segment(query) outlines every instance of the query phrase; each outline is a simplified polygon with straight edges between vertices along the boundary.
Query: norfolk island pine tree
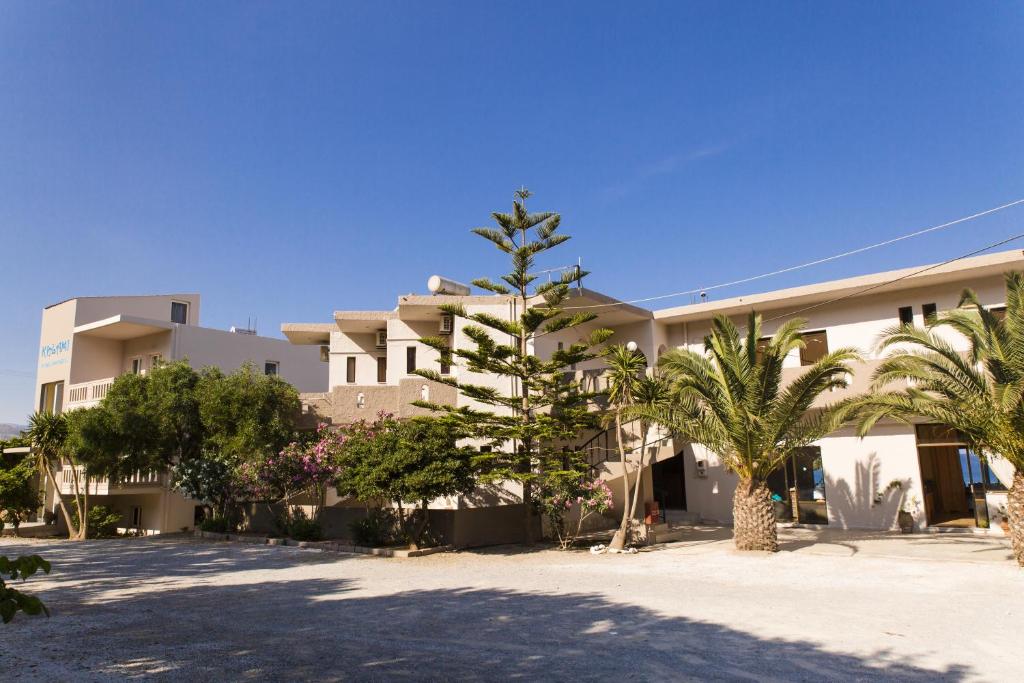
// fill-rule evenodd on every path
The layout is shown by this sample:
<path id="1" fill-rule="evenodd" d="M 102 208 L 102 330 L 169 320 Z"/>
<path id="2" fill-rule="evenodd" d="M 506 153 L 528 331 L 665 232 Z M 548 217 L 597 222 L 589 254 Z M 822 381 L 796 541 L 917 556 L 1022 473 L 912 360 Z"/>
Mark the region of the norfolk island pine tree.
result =
<path id="1" fill-rule="evenodd" d="M 577 453 L 563 451 L 559 444 L 575 443 L 582 431 L 596 427 L 598 417 L 590 408 L 598 393 L 586 391 L 570 372 L 571 366 L 598 357 L 597 350 L 613 333 L 605 328 L 593 329 L 546 360 L 534 354 L 534 342 L 541 336 L 576 329 L 598 318 L 592 311 L 568 311 L 566 304 L 587 273 L 572 267 L 553 279 L 536 284 L 540 276 L 532 271 L 537 257 L 567 241 L 570 236 L 558 233 L 561 215 L 551 212 L 528 213 L 526 206 L 529 190 L 517 190 L 511 213 L 491 213 L 497 227 L 477 227 L 471 232 L 487 240 L 511 260 L 511 270 L 496 282 L 484 277 L 472 281 L 476 287 L 510 299 L 516 306 L 511 321 L 485 312 L 470 312 L 460 303 L 440 305 L 442 312 L 466 323 L 461 331 L 472 343 L 472 348 L 453 349 L 443 337 L 426 337 L 420 341 L 439 352 L 442 362 L 461 367 L 472 373 L 504 379 L 505 390 L 421 368 L 416 374 L 451 387 L 483 408 L 445 405 L 421 401 L 416 405 L 447 413 L 459 420 L 466 434 L 488 443 L 493 450 L 481 454 L 477 462 L 484 479 L 520 482 L 525 510 L 525 541 L 534 542 L 533 487 L 542 478 L 578 477 L 585 467 Z"/>

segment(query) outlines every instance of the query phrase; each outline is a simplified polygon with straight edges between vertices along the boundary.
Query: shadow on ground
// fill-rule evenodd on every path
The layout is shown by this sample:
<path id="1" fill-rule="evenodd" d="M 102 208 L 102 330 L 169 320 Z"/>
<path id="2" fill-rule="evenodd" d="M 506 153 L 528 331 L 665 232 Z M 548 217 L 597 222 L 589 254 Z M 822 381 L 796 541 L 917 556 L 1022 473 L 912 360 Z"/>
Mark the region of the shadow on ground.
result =
<path id="1" fill-rule="evenodd" d="M 345 563 L 390 561 L 330 556 L 309 552 L 254 549 L 165 541 L 153 541 L 88 548 L 86 544 L 67 544 L 47 552 L 64 574 L 84 584 L 54 583 L 42 594 L 55 613 L 51 619 L 17 618 L 0 653 L 0 680 L 97 680 L 131 677 L 210 680 L 270 678 L 315 680 L 415 678 L 590 680 L 611 678 L 668 679 L 892 680 L 909 681 L 961 680 L 971 673 L 964 667 L 928 671 L 902 661 L 899 651 L 880 651 L 862 657 L 827 651 L 808 641 L 758 638 L 742 629 L 665 615 L 636 606 L 611 602 L 605 596 L 572 592 L 541 594 L 498 589 L 410 589 L 379 596 L 377 583 L 343 578 L 290 578 L 284 571 L 271 580 L 246 577 L 246 569 L 285 569 L 309 562 L 334 562 L 333 574 L 345 574 Z M 184 574 L 210 580 L 191 586 L 109 594 L 111 587 L 147 586 Z"/>

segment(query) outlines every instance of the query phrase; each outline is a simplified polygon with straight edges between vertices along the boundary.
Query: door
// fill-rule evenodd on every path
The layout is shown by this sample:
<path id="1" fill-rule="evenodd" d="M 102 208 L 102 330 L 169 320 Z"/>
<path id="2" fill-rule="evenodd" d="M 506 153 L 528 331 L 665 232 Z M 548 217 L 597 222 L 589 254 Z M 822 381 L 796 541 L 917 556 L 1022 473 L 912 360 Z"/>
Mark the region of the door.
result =
<path id="1" fill-rule="evenodd" d="M 954 430 L 941 425 L 918 425 L 916 429 L 925 512 L 928 524 L 955 527 L 976 527 L 987 528 L 990 523 L 985 492 L 1003 488 L 987 464 L 967 446 L 962 436 Z"/>
<path id="2" fill-rule="evenodd" d="M 806 447 L 797 450 L 781 467 L 770 475 L 767 482 L 771 492 L 776 519 L 780 521 L 796 521 L 807 524 L 828 524 L 825 482 L 820 447 Z"/>
<path id="3" fill-rule="evenodd" d="M 654 499 L 658 502 L 661 510 L 686 510 L 686 502 L 683 452 L 672 457 L 653 464 L 651 468 L 652 472 L 652 483 Z"/>

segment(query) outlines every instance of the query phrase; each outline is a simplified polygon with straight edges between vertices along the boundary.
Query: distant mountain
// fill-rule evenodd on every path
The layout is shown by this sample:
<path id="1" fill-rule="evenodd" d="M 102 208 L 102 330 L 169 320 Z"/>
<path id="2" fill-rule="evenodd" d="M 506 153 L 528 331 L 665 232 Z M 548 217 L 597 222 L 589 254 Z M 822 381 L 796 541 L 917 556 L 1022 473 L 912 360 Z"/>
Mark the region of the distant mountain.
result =
<path id="1" fill-rule="evenodd" d="M 26 425 L 13 424 L 9 423 L 0 423 L 0 439 L 8 439 L 14 437 L 19 436 L 21 432 L 27 429 Z"/>

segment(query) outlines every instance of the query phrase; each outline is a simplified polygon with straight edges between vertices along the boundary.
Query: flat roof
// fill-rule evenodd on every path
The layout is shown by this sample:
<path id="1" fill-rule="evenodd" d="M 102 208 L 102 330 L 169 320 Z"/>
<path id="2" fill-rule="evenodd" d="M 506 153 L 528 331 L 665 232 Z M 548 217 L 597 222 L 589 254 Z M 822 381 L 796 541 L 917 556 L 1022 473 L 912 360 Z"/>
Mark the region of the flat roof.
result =
<path id="1" fill-rule="evenodd" d="M 762 310 L 819 303 L 840 297 L 851 298 L 870 295 L 881 290 L 889 292 L 966 280 L 970 278 L 997 275 L 1014 268 L 1024 268 L 1024 250 L 1013 250 L 962 259 L 950 263 L 924 265 L 754 294 L 657 310 L 653 312 L 656 320 L 670 323 L 706 319 L 716 314 L 729 314 L 745 313 L 755 307 Z"/>
<path id="2" fill-rule="evenodd" d="M 82 335 L 102 338 L 124 340 L 173 329 L 175 324 L 168 321 L 119 314 L 107 318 L 77 326 L 73 328 L 73 333 Z"/>
<path id="3" fill-rule="evenodd" d="M 302 345 L 327 344 L 330 340 L 330 333 L 339 328 L 333 323 L 283 323 L 281 327 L 281 331 L 291 344 Z"/>
<path id="4" fill-rule="evenodd" d="M 44 310 L 80 299 L 102 299 L 125 298 L 170 298 L 177 297 L 181 298 L 190 297 L 198 297 L 202 296 L 198 292 L 190 293 L 179 292 L 179 293 L 158 294 L 138 295 L 94 295 L 70 297 L 52 304 L 45 306 Z"/>

